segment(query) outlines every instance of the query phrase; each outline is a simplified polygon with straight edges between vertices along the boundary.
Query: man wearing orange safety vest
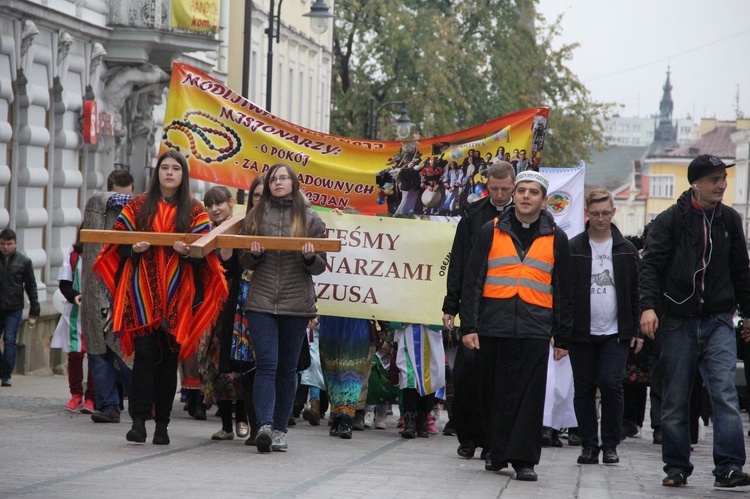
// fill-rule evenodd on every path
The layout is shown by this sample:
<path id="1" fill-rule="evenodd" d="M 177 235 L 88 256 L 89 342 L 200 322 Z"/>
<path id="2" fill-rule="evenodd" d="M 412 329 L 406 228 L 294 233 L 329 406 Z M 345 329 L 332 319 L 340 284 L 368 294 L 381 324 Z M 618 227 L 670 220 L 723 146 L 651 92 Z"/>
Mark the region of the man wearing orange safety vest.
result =
<path id="1" fill-rule="evenodd" d="M 564 231 L 556 227 L 553 216 L 542 208 L 546 205 L 548 181 L 540 172 L 524 171 L 516 177 L 514 195 L 515 206 L 483 226 L 471 253 L 462 295 L 461 312 L 464 346 L 479 349 L 483 412 L 491 443 L 491 459 L 484 468 L 494 472 L 512 464 L 518 480 L 537 481 L 534 467 L 539 461 L 541 453 L 543 417 L 550 337 L 554 339 L 554 357 L 556 361 L 567 355 L 567 343 L 572 325 L 572 295 L 570 287 L 569 252 L 568 240 Z"/>

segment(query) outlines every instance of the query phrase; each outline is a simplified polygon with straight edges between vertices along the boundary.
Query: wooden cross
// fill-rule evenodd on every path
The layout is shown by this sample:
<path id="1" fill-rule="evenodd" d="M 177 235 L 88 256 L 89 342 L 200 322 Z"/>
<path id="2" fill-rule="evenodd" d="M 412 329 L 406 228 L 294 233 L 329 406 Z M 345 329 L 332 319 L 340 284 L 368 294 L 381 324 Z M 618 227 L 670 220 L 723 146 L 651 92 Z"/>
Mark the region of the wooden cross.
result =
<path id="1" fill-rule="evenodd" d="M 218 248 L 228 248 L 249 249 L 252 242 L 258 241 L 264 249 L 273 250 L 295 250 L 300 251 L 305 243 L 312 242 L 317 252 L 337 252 L 341 250 L 341 240 L 335 239 L 238 235 L 245 216 L 240 214 L 231 217 L 227 222 L 223 223 L 207 234 L 142 232 L 130 231 L 96 230 L 85 229 L 80 231 L 81 243 L 134 244 L 140 242 L 146 242 L 154 246 L 171 246 L 177 241 L 182 241 L 190 246 L 189 257 L 202 258 L 212 251 Z"/>

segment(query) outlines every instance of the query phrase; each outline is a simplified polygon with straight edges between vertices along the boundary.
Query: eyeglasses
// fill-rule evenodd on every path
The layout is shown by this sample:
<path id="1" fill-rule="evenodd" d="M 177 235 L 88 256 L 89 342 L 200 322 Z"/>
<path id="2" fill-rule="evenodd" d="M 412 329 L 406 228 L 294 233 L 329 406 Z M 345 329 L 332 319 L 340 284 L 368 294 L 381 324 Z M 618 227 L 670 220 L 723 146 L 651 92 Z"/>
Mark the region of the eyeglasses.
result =
<path id="1" fill-rule="evenodd" d="M 601 212 L 588 212 L 589 218 L 596 219 L 597 219 L 601 217 L 606 218 L 610 217 L 612 215 L 612 211 L 605 211 Z"/>
<path id="2" fill-rule="evenodd" d="M 283 175 L 269 179 L 271 183 L 281 182 L 285 182 L 291 180 L 291 178 L 290 176 Z"/>

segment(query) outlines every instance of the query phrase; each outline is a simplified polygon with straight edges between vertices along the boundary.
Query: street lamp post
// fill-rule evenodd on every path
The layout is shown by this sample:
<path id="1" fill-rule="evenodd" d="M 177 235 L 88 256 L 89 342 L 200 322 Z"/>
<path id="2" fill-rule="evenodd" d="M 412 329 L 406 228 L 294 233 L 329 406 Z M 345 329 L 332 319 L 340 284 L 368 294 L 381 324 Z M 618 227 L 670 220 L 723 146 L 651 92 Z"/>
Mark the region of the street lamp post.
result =
<path id="1" fill-rule="evenodd" d="M 273 57 L 273 41 L 279 42 L 281 5 L 284 0 L 279 0 L 277 8 L 274 0 L 270 0 L 270 6 L 268 14 L 268 27 L 264 30 L 268 38 L 267 57 L 266 102 L 266 111 L 270 112 L 272 103 Z M 252 0 L 245 0 L 244 37 L 243 35 L 244 51 L 242 74 L 242 93 L 245 98 L 249 99 L 248 83 L 249 79 L 249 64 L 251 56 L 249 52 L 251 38 L 250 33 L 252 22 Z M 310 17 L 312 32 L 319 35 L 324 33 L 328 28 L 329 21 L 333 16 L 324 0 L 316 0 L 311 9 L 304 17 Z M 238 190 L 238 203 L 243 204 L 245 195 L 244 190 Z"/>
<path id="2" fill-rule="evenodd" d="M 401 105 L 400 114 L 396 121 L 396 135 L 399 140 L 403 140 L 409 137 L 412 125 L 413 125 L 407 113 L 406 101 L 392 101 L 382 104 L 375 112 L 375 99 L 373 96 L 370 100 L 368 122 L 368 134 L 370 140 L 376 140 L 378 133 L 378 120 L 383 109 L 393 106 Z"/>
<path id="3" fill-rule="evenodd" d="M 265 31 L 268 37 L 267 58 L 266 101 L 266 111 L 270 112 L 272 103 L 273 56 L 273 42 L 275 37 L 276 44 L 279 43 L 281 7 L 283 0 L 279 0 L 277 9 L 275 6 L 275 0 L 270 0 L 270 6 L 268 18 L 269 23 Z M 309 12 L 302 16 L 310 18 L 311 26 L 311 30 L 318 35 L 322 34 L 328 29 L 329 21 L 333 16 L 330 12 L 325 0 L 316 0 Z"/>

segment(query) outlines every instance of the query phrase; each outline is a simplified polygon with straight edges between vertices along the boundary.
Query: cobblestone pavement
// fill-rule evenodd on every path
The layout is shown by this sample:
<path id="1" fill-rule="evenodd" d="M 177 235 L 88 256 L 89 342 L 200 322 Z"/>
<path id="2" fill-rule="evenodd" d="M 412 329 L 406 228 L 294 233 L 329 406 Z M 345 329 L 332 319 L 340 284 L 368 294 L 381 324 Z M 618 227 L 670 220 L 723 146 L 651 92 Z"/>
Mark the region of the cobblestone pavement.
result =
<path id="1" fill-rule="evenodd" d="M 154 423 L 147 424 L 149 436 L 146 445 L 125 442 L 130 419 L 125 415 L 121 424 L 94 424 L 87 415 L 66 413 L 62 408 L 68 397 L 66 376 L 13 376 L 13 387 L 0 389 L 0 498 L 158 497 L 163 498 L 217 497 L 394 498 L 532 498 L 555 498 L 730 497 L 749 492 L 750 488 L 723 490 L 712 488 L 711 427 L 703 427 L 701 440 L 692 456 L 696 469 L 687 487 L 673 490 L 660 485 L 663 476 L 660 448 L 652 443 L 650 430 L 644 429 L 642 438 L 625 440 L 619 448 L 620 465 L 576 465 L 579 447 L 544 449 L 536 483 L 512 481 L 510 472 L 486 472 L 478 456 L 469 461 L 456 456 L 457 439 L 439 434 L 426 439 L 402 440 L 395 427 L 396 417 L 388 417 L 389 429 L 355 432 L 352 441 L 329 437 L 326 424 L 314 428 L 300 419 L 289 431 L 289 452 L 260 455 L 241 440 L 215 442 L 209 436 L 220 429 L 220 420 L 211 414 L 206 422 L 191 419 L 176 400 L 169 430 L 171 445 L 155 446 L 150 443 Z M 439 428 L 446 422 L 443 414 Z"/>

